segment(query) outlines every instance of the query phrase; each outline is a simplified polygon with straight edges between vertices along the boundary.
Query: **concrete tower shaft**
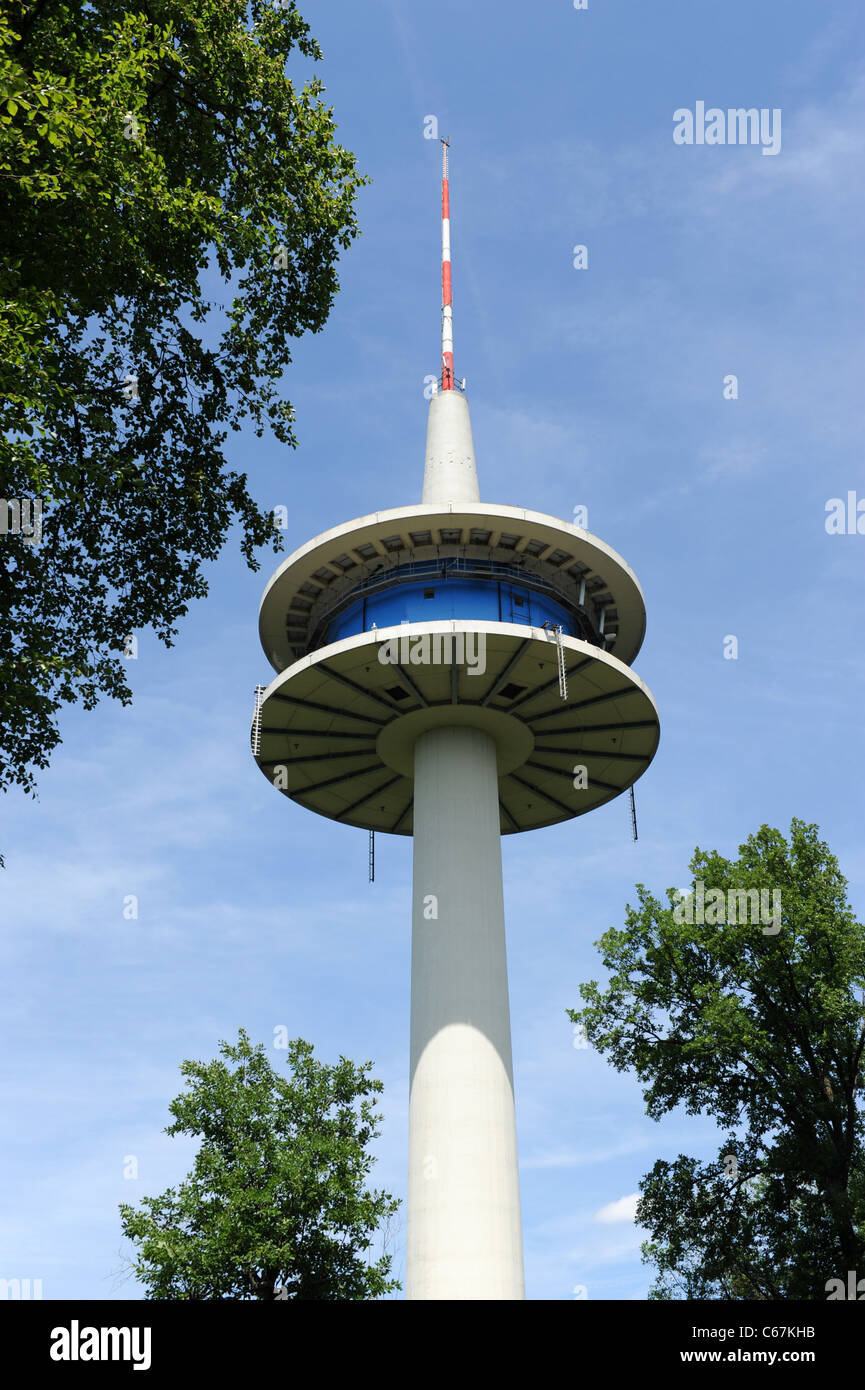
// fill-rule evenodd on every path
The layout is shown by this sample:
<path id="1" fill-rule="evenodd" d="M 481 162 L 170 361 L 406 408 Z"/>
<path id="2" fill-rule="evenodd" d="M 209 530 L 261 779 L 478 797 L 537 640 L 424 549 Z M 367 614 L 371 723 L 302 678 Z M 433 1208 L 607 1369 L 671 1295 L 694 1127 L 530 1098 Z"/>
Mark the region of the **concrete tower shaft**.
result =
<path id="1" fill-rule="evenodd" d="M 409 1299 L 523 1299 L 524 1287 L 497 788 L 496 745 L 489 735 L 473 727 L 443 727 L 421 734 L 414 749 L 415 814 L 411 994 L 411 1046 L 406 1294 Z"/>
<path id="2" fill-rule="evenodd" d="M 437 393 L 431 398 L 429 406 L 422 501 L 424 505 L 480 502 L 480 497 L 468 402 L 462 391 L 453 390 Z"/>

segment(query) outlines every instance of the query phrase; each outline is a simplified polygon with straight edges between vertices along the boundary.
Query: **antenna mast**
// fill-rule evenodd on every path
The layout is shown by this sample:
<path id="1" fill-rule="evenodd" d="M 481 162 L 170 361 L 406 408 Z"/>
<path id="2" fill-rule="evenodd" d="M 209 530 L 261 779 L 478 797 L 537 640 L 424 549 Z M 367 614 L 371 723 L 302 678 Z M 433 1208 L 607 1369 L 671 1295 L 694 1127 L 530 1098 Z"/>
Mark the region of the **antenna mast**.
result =
<path id="1" fill-rule="evenodd" d="M 443 165 L 442 188 L 442 318 L 441 387 L 443 391 L 454 391 L 453 330 L 450 234 L 448 163 L 449 139 L 442 138 Z"/>

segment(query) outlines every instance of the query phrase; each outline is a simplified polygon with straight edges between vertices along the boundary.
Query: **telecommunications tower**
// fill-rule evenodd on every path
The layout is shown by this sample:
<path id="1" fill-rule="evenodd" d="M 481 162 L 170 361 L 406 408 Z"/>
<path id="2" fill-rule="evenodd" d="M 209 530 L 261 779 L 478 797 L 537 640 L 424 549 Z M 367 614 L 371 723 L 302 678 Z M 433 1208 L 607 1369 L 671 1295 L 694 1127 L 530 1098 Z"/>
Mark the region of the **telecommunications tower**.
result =
<path id="1" fill-rule="evenodd" d="M 657 748 L 660 722 L 652 694 L 630 667 L 645 634 L 645 604 L 637 578 L 618 554 L 590 532 L 546 514 L 481 502 L 465 386 L 454 374 L 447 141 L 443 141 L 441 370 L 429 407 L 422 501 L 345 522 L 307 542 L 280 565 L 264 592 L 260 610 L 260 639 L 277 677 L 256 691 L 252 750 L 266 778 L 298 804 L 347 825 L 414 837 L 406 1292 L 409 1299 L 466 1300 L 522 1299 L 524 1288 L 502 880 L 501 835 L 537 829 L 584 814 L 620 795 L 645 771 Z"/>

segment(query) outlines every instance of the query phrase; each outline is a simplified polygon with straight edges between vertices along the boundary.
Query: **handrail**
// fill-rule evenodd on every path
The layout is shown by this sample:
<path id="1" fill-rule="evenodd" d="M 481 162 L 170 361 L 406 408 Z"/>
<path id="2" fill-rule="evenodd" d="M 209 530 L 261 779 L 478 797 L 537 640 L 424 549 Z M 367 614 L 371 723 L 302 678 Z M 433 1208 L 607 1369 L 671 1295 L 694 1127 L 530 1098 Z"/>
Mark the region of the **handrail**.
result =
<path id="1" fill-rule="evenodd" d="M 321 635 L 337 615 L 358 600 L 403 584 L 430 579 L 446 580 L 457 575 L 473 576 L 481 580 L 504 580 L 549 597 L 566 607 L 577 617 L 583 619 L 596 640 L 596 645 L 604 646 L 585 604 L 575 604 L 557 588 L 532 572 L 518 566 L 510 566 L 494 561 L 457 556 L 447 556 L 434 559 L 409 562 L 365 577 L 355 586 L 347 590 L 331 605 L 321 613 L 305 650 L 316 649 Z"/>

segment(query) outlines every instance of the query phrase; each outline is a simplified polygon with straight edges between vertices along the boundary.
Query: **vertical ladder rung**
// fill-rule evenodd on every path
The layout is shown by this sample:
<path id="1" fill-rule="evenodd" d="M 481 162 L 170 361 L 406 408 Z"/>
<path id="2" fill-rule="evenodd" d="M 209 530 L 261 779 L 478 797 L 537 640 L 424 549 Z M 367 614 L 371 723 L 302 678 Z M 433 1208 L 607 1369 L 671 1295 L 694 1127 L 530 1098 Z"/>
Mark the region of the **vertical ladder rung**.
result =
<path id="1" fill-rule="evenodd" d="M 260 755 L 261 733 L 261 714 L 262 698 L 266 687 L 259 685 L 255 686 L 254 698 L 255 702 L 253 723 L 252 730 L 252 752 L 257 759 Z"/>
<path id="2" fill-rule="evenodd" d="M 556 628 L 558 670 L 560 695 L 563 700 L 567 700 L 567 675 L 565 659 L 565 654 L 562 642 L 562 628 L 560 624 Z"/>

